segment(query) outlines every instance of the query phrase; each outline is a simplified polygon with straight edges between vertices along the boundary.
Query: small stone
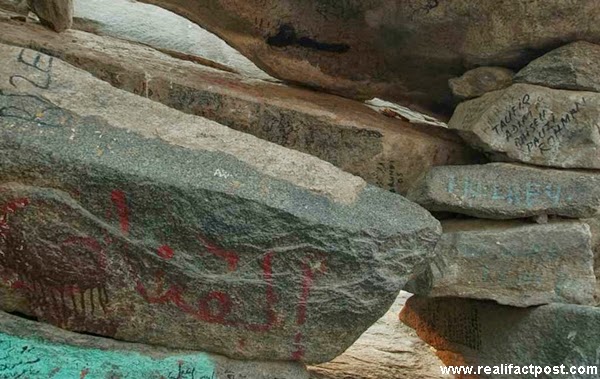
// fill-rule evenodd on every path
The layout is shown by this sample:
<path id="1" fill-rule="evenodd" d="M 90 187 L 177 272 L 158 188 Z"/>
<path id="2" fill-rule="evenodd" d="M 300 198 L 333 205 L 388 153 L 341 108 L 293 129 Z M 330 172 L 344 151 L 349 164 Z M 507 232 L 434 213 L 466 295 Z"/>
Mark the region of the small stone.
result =
<path id="1" fill-rule="evenodd" d="M 570 376 L 560 375 L 550 376 L 537 374 L 538 378 L 547 377 L 594 378 L 598 376 L 598 342 L 600 338 L 600 308 L 580 305 L 562 304 L 550 304 L 537 307 L 523 308 L 516 308 L 488 302 L 455 298 L 429 298 L 413 296 L 407 302 L 399 317 L 407 325 L 415 329 L 418 335 L 437 350 L 437 354 L 446 365 L 457 365 L 494 366 L 492 375 L 478 376 L 488 378 L 506 377 L 510 378 L 533 377 L 529 367 L 533 365 L 543 370 L 544 366 L 559 367 L 564 364 L 565 374 L 569 374 L 568 370 L 574 365 L 576 369 L 589 370 Z"/>
<path id="2" fill-rule="evenodd" d="M 405 290 L 415 294 L 434 297 L 449 296 L 495 301 L 501 304 L 522 307 L 552 303 L 566 303 L 586 305 L 593 305 L 596 282 L 589 225 L 579 222 L 561 222 L 543 225 L 527 224 L 520 222 L 502 222 L 486 220 L 449 220 L 442 223 L 444 233 L 435 250 L 435 258 L 427 270 L 408 283 Z"/>
<path id="3" fill-rule="evenodd" d="M 501 67 L 479 67 L 468 71 L 460 77 L 449 80 L 449 85 L 454 96 L 460 100 L 464 100 L 478 97 L 488 92 L 503 89 L 511 85 L 514 74 L 512 70 Z"/>
<path id="4" fill-rule="evenodd" d="M 43 25 L 57 32 L 61 32 L 71 28 L 72 25 L 74 8 L 73 4 L 73 0 L 28 0 L 31 11 L 37 15 Z"/>
<path id="5" fill-rule="evenodd" d="M 431 211 L 459 213 L 481 218 L 500 219 L 526 218 L 541 215 L 555 215 L 573 218 L 585 218 L 592 217 L 600 212 L 600 174 L 562 170 L 549 169 L 508 163 L 492 163 L 483 165 L 446 166 L 434 167 L 415 184 L 406 196 Z"/>
<path id="6" fill-rule="evenodd" d="M 153 346 L 120 342 L 104 338 L 73 333 L 47 325 L 0 312 L 0 344 L 2 351 L 0 370 L 0 378 L 63 378 L 67 379 L 86 378 L 106 379 L 115 378 L 183 378 L 211 379 L 215 378 L 290 379 L 308 379 L 308 374 L 302 364 L 296 363 L 249 361 L 238 361 L 214 354 L 181 350 L 170 350 Z"/>
<path id="7" fill-rule="evenodd" d="M 516 74 L 515 82 L 534 84 L 557 89 L 600 92 L 600 65 L 597 64 L 600 60 L 600 46 L 595 44 L 583 41 L 579 41 L 564 46 L 554 50 L 534 60 Z"/>
<path id="8" fill-rule="evenodd" d="M 506 89 L 488 93 L 478 98 L 461 103 L 457 108 L 449 123 L 449 128 L 458 130 L 463 138 L 476 147 L 492 155 L 495 159 L 517 161 L 536 165 L 566 168 L 600 169 L 600 126 L 600 94 L 593 92 L 559 90 L 528 84 L 514 84 Z"/>
<path id="9" fill-rule="evenodd" d="M 240 359 L 290 360 L 319 363 L 338 356 L 387 311 L 410 276 L 430 256 L 442 230 L 438 221 L 422 208 L 399 195 L 375 187 L 319 159 L 228 128 L 207 119 L 182 113 L 159 103 L 122 91 L 56 58 L 26 49 L 0 44 L 0 272 L 0 284 L 11 296 L 0 296 L 0 308 L 32 316 L 61 327 L 124 340 L 169 347 L 212 352 Z"/>

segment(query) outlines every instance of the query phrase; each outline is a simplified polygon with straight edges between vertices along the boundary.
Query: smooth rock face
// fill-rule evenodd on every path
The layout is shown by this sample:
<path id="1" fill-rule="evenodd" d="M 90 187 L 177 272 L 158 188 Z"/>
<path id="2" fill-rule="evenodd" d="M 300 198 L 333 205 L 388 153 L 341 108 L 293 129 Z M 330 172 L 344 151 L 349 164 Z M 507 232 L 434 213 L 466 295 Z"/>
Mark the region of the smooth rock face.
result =
<path id="1" fill-rule="evenodd" d="M 443 364 L 435 355 L 431 348 L 417 337 L 412 329 L 406 326 L 398 320 L 398 314 L 411 294 L 402 291 L 388 312 L 372 326 L 343 354 L 330 362 L 308 368 L 312 379 L 416 379 L 432 379 L 443 378 L 438 367 Z"/>
<path id="2" fill-rule="evenodd" d="M 565 365 L 565 371 L 572 366 L 592 366 L 592 369 L 598 369 L 597 350 L 600 337 L 600 308 L 566 304 L 553 304 L 528 308 L 517 308 L 499 305 L 494 303 L 454 298 L 427 298 L 415 296 L 409 299 L 400 316 L 402 321 L 416 330 L 420 337 L 438 350 L 438 355 L 446 365 L 464 365 L 499 366 L 504 363 L 504 371 L 509 363 L 513 365 L 511 374 L 496 372 L 486 376 L 482 371 L 478 377 L 487 378 L 514 378 L 533 377 L 533 375 L 515 375 L 514 366 L 556 366 Z M 539 375 L 536 377 L 557 378 L 563 377 L 574 378 L 595 378 L 599 373 L 572 375 Z"/>
<path id="3" fill-rule="evenodd" d="M 596 278 L 600 278 L 600 216 L 598 216 L 593 218 L 582 220 L 585 223 L 590 227 L 592 239 L 592 250 L 594 254 L 594 270 Z M 595 296 L 596 300 L 596 305 L 600 305 L 600 281 L 597 281 L 596 286 L 596 292 Z"/>
<path id="4" fill-rule="evenodd" d="M 405 290 L 419 295 L 435 297 L 450 296 L 496 301 L 501 304 L 523 307 L 551 303 L 564 303 L 593 305 L 596 280 L 594 273 L 594 259 L 591 247 L 591 235 L 588 225 L 578 222 L 562 222 L 542 225 L 478 220 L 449 220 L 442 223 L 444 233 L 436 247 L 434 260 L 428 269 L 406 285 Z"/>
<path id="5" fill-rule="evenodd" d="M 74 9 L 73 0 L 28 0 L 30 9 L 39 17 L 41 23 L 57 32 L 61 32 L 72 27 L 73 13 Z"/>
<path id="6" fill-rule="evenodd" d="M 439 238 L 441 226 L 428 212 L 400 196 L 365 184 L 362 180 L 313 157 L 289 150 L 196 116 L 192 116 L 117 89 L 57 59 L 33 51 L 1 45 L 0 76 L 0 160 L 2 227 L 0 271 L 5 294 L 0 297 L 1 308 L 28 314 L 70 330 L 84 331 L 130 341 L 215 352 L 246 359 L 328 361 L 345 350 L 359 335 L 386 312 L 415 268 L 421 265 Z"/>
<path id="7" fill-rule="evenodd" d="M 592 92 L 585 92 L 551 89 L 534 85 L 516 84 L 504 90 L 488 93 L 479 98 L 462 103 L 457 108 L 449 123 L 449 127 L 460 131 L 462 136 L 473 145 L 489 153 L 496 153 L 500 158 L 537 165 L 567 168 L 577 168 L 600 169 L 600 94 Z"/>
<path id="8" fill-rule="evenodd" d="M 266 140 L 316 156 L 379 187 L 404 194 L 419 176 L 433 166 L 455 164 L 478 163 L 482 158 L 451 131 L 426 125 L 413 125 L 404 121 L 383 116 L 360 103 L 338 97 L 262 81 L 246 80 L 237 75 L 207 68 L 172 58 L 148 48 L 107 37 L 101 37 L 72 30 L 57 35 L 34 25 L 0 21 L 0 42 L 27 47 L 34 45 L 89 72 L 119 88 L 144 96 L 185 112 L 202 116 Z"/>
<path id="9" fill-rule="evenodd" d="M 468 71 L 460 77 L 449 80 L 449 85 L 454 96 L 460 100 L 475 98 L 492 91 L 503 89 L 511 85 L 514 74 L 512 70 L 501 67 L 480 67 Z"/>
<path id="10" fill-rule="evenodd" d="M 563 89 L 600 92 L 600 67 L 598 63 L 600 60 L 600 46 L 595 44 L 583 41 L 579 41 L 564 46 L 554 50 L 531 62 L 516 75 L 515 81 L 525 83 L 534 84 L 557 89 Z"/>
<path id="11" fill-rule="evenodd" d="M 431 211 L 455 212 L 477 217 L 495 219 L 504 219 L 521 218 L 542 215 L 556 215 L 574 218 L 583 218 L 595 216 L 600 211 L 600 175 L 589 172 L 581 172 L 549 169 L 506 163 L 493 163 L 484 165 L 471 165 L 434 167 L 415 184 L 406 196 Z"/>
<path id="12" fill-rule="evenodd" d="M 273 79 L 257 67 L 249 60 L 218 37 L 186 19 L 173 13 L 158 7 L 128 0 L 75 0 L 75 28 L 86 30 L 123 39 L 144 43 L 154 47 L 178 51 L 183 53 L 202 57 L 227 66 L 245 76 L 261 79 Z"/>
<path id="13" fill-rule="evenodd" d="M 421 103 L 444 103 L 452 98 L 447 81 L 476 66 L 521 67 L 544 52 L 574 40 L 600 41 L 600 11 L 595 0 L 551 0 L 540 2 L 521 0 L 495 2 L 464 0 L 431 1 L 427 0 L 315 0 L 298 2 L 271 0 L 229 1 L 225 0 L 143 0 L 179 13 L 220 36 L 266 71 L 276 77 L 334 91 L 345 96 L 374 97 L 395 101 L 405 100 Z"/>
<path id="14" fill-rule="evenodd" d="M 45 324 L 26 320 L 0 311 L 0 345 L 2 352 L 0 359 L 0 377 L 37 379 L 48 378 L 66 379 L 70 378 L 99 379 L 121 378 L 126 379 L 152 378 L 209 379 L 223 378 L 290 379 L 306 379 L 308 375 L 302 364 L 294 363 L 260 362 L 252 361 L 234 361 L 218 355 L 187 351 L 173 351 L 145 345 L 119 342 L 113 340 L 67 332 Z"/>

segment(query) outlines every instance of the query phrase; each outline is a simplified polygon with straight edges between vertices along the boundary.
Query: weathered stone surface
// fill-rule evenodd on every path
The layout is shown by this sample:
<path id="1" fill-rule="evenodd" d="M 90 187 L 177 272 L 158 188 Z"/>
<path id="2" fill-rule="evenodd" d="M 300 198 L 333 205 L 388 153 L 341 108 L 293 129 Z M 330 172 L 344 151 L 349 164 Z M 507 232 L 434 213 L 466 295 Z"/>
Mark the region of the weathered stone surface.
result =
<path id="1" fill-rule="evenodd" d="M 330 362 L 308 368 L 312 379 L 436 379 L 442 377 L 439 368 L 442 364 L 436 356 L 432 349 L 416 336 L 414 330 L 401 323 L 398 319 L 398 314 L 411 294 L 402 291 L 388 312 L 372 326 L 343 354 Z"/>
<path id="2" fill-rule="evenodd" d="M 582 221 L 589 225 L 591 231 L 592 239 L 591 241 L 592 245 L 592 249 L 594 256 L 594 270 L 596 278 L 600 278 L 600 216 L 592 218 L 583 220 Z M 596 292 L 595 296 L 596 300 L 596 305 L 600 305 L 600 281 L 596 281 Z"/>
<path id="3" fill-rule="evenodd" d="M 41 23 L 55 31 L 60 32 L 70 28 L 72 25 L 74 6 L 73 5 L 73 0 L 28 0 L 31 11 L 37 15 Z"/>
<path id="4" fill-rule="evenodd" d="M 514 74 L 512 70 L 501 67 L 479 67 L 468 71 L 460 77 L 449 79 L 449 86 L 454 96 L 460 100 L 475 98 L 492 91 L 503 89 L 511 85 Z"/>
<path id="5" fill-rule="evenodd" d="M 106 37 L 102 37 L 71 30 L 58 35 L 39 27 L 0 20 L 0 42 L 41 49 L 87 71 L 119 88 L 142 95 L 182 111 L 206 117 L 233 128 L 290 148 L 314 155 L 364 179 L 370 183 L 403 194 L 421 174 L 434 165 L 476 163 L 481 157 L 450 131 L 426 125 L 417 125 L 383 116 L 360 103 L 338 97 L 261 81 L 245 80 L 239 76 L 171 58 L 154 50 Z"/>
<path id="6" fill-rule="evenodd" d="M 20 15 L 27 16 L 29 12 L 28 0 L 0 0 L 0 9 Z"/>
<path id="7" fill-rule="evenodd" d="M 501 304 L 523 307 L 551 303 L 567 303 L 593 306 L 596 283 L 589 225 L 579 222 L 560 222 L 543 225 L 479 220 L 449 220 L 442 223 L 444 233 L 436 247 L 434 260 L 427 270 L 408 283 L 405 289 L 412 293 L 431 297 L 452 296 L 496 301 Z"/>
<path id="8" fill-rule="evenodd" d="M 2 351 L 0 358 L 0 377 L 33 379 L 52 378 L 63 379 L 78 378 L 91 379 L 128 378 L 132 379 L 145 378 L 212 379 L 220 378 L 243 379 L 306 379 L 308 375 L 304 367 L 297 363 L 237 361 L 213 354 L 187 351 L 174 351 L 145 345 L 119 342 L 108 339 L 72 333 L 41 323 L 35 322 L 0 312 L 0 347 Z"/>
<path id="9" fill-rule="evenodd" d="M 533 84 L 559 89 L 563 89 L 600 92 L 600 68 L 598 64 L 600 60 L 600 46 L 595 44 L 583 41 L 579 41 L 564 46 L 554 50 L 531 62 L 516 75 L 515 80 L 517 82 Z"/>
<path id="10" fill-rule="evenodd" d="M 495 1 L 452 0 L 440 1 L 418 0 L 321 0 L 286 2 L 275 0 L 230 1 L 226 0 L 144 0 L 181 14 L 223 38 L 273 76 L 322 88 L 347 96 L 374 97 L 397 101 L 406 100 L 424 103 L 443 103 L 451 99 L 447 81 L 476 66 L 521 67 L 544 52 L 574 40 L 600 41 L 600 11 L 595 0 L 552 0 L 534 3 L 529 0 Z"/>
<path id="11" fill-rule="evenodd" d="M 460 131 L 462 136 L 472 144 L 489 153 L 497 153 L 499 159 L 517 161 L 536 165 L 566 168 L 577 168 L 600 169 L 600 123 L 600 94 L 592 92 L 557 90 L 529 84 L 515 84 L 507 89 L 488 93 L 479 98 L 461 103 L 457 108 L 449 123 L 449 127 Z"/>
<path id="12" fill-rule="evenodd" d="M 600 175 L 595 173 L 548 169 L 508 163 L 492 163 L 484 165 L 473 165 L 434 167 L 420 179 L 406 196 L 431 211 L 443 211 L 459 213 L 483 218 L 502 219 L 521 218 L 542 215 L 556 215 L 574 218 L 592 217 L 600 212 Z"/>
<path id="13" fill-rule="evenodd" d="M 173 50 L 190 55 L 202 57 L 229 67 L 245 76 L 262 79 L 273 79 L 249 60 L 218 37 L 186 19 L 171 12 L 155 6 L 127 0 L 75 0 L 74 27 L 79 29 L 139 42 L 158 48 Z"/>
<path id="14" fill-rule="evenodd" d="M 124 340 L 221 353 L 235 358 L 326 362 L 345 350 L 358 336 L 387 311 L 416 265 L 421 265 L 439 238 L 440 225 L 428 212 L 400 196 L 366 184 L 361 180 L 309 155 L 289 150 L 196 116 L 192 116 L 117 89 L 57 59 L 25 49 L 1 45 L 0 76 L 0 161 L 3 259 L 0 266 L 5 295 L 0 296 L 0 305 L 6 310 L 30 314 L 70 330 L 85 331 Z"/>
<path id="15" fill-rule="evenodd" d="M 478 377 L 485 378 L 514 378 L 533 377 L 533 375 L 515 375 L 515 365 L 524 366 L 556 366 L 565 365 L 564 370 L 569 370 L 571 366 L 588 365 L 598 370 L 598 342 L 600 338 L 600 308 L 587 306 L 564 304 L 553 304 L 528 308 L 515 308 L 488 302 L 454 298 L 427 298 L 415 296 L 408 300 L 400 316 L 402 321 L 415 329 L 420 337 L 438 350 L 438 356 L 448 365 L 467 365 L 496 366 L 513 364 L 511 374 L 501 375 L 485 375 L 483 371 Z M 538 375 L 537 378 L 594 378 L 598 375 L 597 371 L 594 375 Z"/>

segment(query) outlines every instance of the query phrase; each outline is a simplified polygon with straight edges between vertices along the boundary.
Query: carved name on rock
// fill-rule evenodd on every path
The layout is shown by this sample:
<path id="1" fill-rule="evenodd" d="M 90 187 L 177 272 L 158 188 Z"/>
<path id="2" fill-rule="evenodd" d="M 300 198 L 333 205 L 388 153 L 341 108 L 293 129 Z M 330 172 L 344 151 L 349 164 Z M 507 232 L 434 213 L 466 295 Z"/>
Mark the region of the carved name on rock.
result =
<path id="1" fill-rule="evenodd" d="M 499 219 L 521 218 L 542 215 L 556 215 L 575 218 L 591 217 L 600 211 L 600 175 L 588 172 L 580 172 L 539 168 L 522 165 L 503 163 L 492 163 L 484 165 L 473 165 L 434 167 L 415 184 L 408 194 L 408 198 L 420 204 L 431 211 L 443 211 L 460 213 L 482 218 Z"/>
<path id="2" fill-rule="evenodd" d="M 487 373 L 482 371 L 474 377 L 483 378 L 505 378 L 535 377 L 534 372 L 528 372 L 531 365 L 538 366 L 537 377 L 548 377 L 593 378 L 598 376 L 598 342 L 600 338 L 600 308 L 588 306 L 565 304 L 553 304 L 527 308 L 517 308 L 499 305 L 494 303 L 455 298 L 427 298 L 415 296 L 408 300 L 400 316 L 402 321 L 416 330 L 421 338 L 438 350 L 438 355 L 446 365 L 496 366 Z M 556 372 L 544 373 L 544 366 L 558 367 Z M 581 371 L 570 372 L 571 367 Z"/>
<path id="3" fill-rule="evenodd" d="M 34 25 L 0 21 L 0 42 L 27 47 L 34 45 L 87 71 L 119 88 L 144 96 L 185 112 L 205 117 L 260 138 L 319 157 L 350 173 L 361 177 L 371 184 L 403 194 L 421 174 L 432 166 L 454 164 L 477 163 L 481 157 L 450 131 L 425 125 L 415 126 L 403 121 L 380 115 L 360 103 L 330 95 L 260 81 L 246 80 L 236 75 L 206 68 L 199 65 L 175 59 L 148 48 L 107 37 L 101 37 L 73 30 L 57 35 Z"/>
<path id="4" fill-rule="evenodd" d="M 595 22 L 600 16 L 596 0 L 551 0 L 540 2 L 521 0 L 495 2 L 464 0 L 321 0 L 286 2 L 275 0 L 230 1 L 226 0 L 143 0 L 181 14 L 223 38 L 273 76 L 322 88 L 349 96 L 417 102 L 423 104 L 444 104 L 452 97 L 446 81 L 461 74 L 468 68 L 483 66 L 521 67 L 543 52 L 576 38 L 600 42 L 600 25 Z"/>
<path id="5" fill-rule="evenodd" d="M 230 129 L 206 119 L 182 113 L 152 101 L 121 91 L 59 60 L 33 51 L 0 45 L 0 178 L 1 240 L 0 282 L 11 295 L 0 297 L 0 307 L 29 314 L 71 330 L 84 331 L 130 341 L 215 352 L 238 358 L 323 362 L 341 353 L 388 309 L 416 265 L 421 265 L 439 238 L 440 225 L 427 211 L 398 195 L 373 187 L 325 162 Z"/>
<path id="6" fill-rule="evenodd" d="M 551 303 L 566 303 L 593 305 L 596 281 L 589 225 L 578 222 L 564 222 L 541 225 L 528 225 L 523 223 L 474 220 L 464 221 L 450 220 L 442 223 L 444 233 L 436 247 L 434 260 L 428 270 L 418 276 L 404 288 L 411 293 L 432 297 L 451 296 L 490 300 L 503 304 L 522 307 Z"/>
<path id="7" fill-rule="evenodd" d="M 488 93 L 479 98 L 462 103 L 457 108 L 449 123 L 449 127 L 460 131 L 462 136 L 473 145 L 504 160 L 518 161 L 531 164 L 554 167 L 600 169 L 600 159 L 600 94 L 593 92 L 558 90 L 527 84 L 515 84 L 507 89 Z"/>
<path id="8" fill-rule="evenodd" d="M 600 46 L 595 44 L 583 41 L 579 41 L 564 46 L 554 50 L 531 62 L 516 75 L 515 80 L 517 82 L 533 84 L 559 89 L 563 89 L 600 92 L 600 68 L 597 63 L 600 59 Z"/>
<path id="9" fill-rule="evenodd" d="M 88 336 L 65 331 L 48 325 L 23 319 L 0 311 L 0 346 L 2 353 L 0 357 L 0 378 L 28 378 L 32 379 L 55 378 L 109 379 L 114 378 L 214 379 L 220 378 L 241 379 L 305 379 L 309 376 L 302 365 L 297 363 L 286 363 L 247 361 L 237 361 L 213 354 L 187 351 L 174 351 L 138 344 L 125 343 L 99 337 Z"/>

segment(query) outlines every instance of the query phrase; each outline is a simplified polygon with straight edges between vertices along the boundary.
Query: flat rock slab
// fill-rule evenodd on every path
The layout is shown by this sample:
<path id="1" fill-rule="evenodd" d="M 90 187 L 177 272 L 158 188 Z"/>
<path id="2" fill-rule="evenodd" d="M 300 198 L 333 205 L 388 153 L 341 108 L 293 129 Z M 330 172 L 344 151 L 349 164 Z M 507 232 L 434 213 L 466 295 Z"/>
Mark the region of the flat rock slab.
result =
<path id="1" fill-rule="evenodd" d="M 518 73 L 515 78 L 515 82 L 534 84 L 557 89 L 563 89 L 600 92 L 600 66 L 597 64 L 600 59 L 600 46 L 595 44 L 583 41 L 577 41 L 554 50 L 534 60 L 521 70 Z"/>
<path id="2" fill-rule="evenodd" d="M 493 163 L 484 165 L 473 165 L 434 167 L 417 182 L 407 195 L 408 198 L 420 204 L 430 211 L 454 212 L 482 218 L 499 219 L 521 218 L 542 215 L 556 215 L 574 218 L 583 218 L 595 216 L 600 209 L 600 174 L 540 168 L 522 165 L 503 163 Z"/>
<path id="3" fill-rule="evenodd" d="M 462 136 L 473 145 L 503 160 L 517 161 L 536 165 L 566 168 L 600 169 L 600 94 L 593 92 L 559 90 L 528 84 L 515 84 L 506 89 L 488 93 L 479 98 L 461 103 L 457 108 L 448 125 L 452 129 L 459 130 Z"/>
<path id="4" fill-rule="evenodd" d="M 323 362 L 338 356 L 388 309 L 412 272 L 432 252 L 442 228 L 427 211 L 402 197 L 375 187 L 316 158 L 281 147 L 199 117 L 192 116 L 117 89 L 57 59 L 30 50 L 2 45 L 0 49 L 0 160 L 2 228 L 0 271 L 5 294 L 0 297 L 1 308 L 28 314 L 70 330 L 84 331 L 129 341 L 214 352 L 237 358 Z"/>
<path id="5" fill-rule="evenodd" d="M 446 81 L 476 66 L 521 67 L 544 52 L 577 38 L 593 42 L 600 41 L 600 11 L 595 0 L 551 0 L 540 2 L 525 0 L 504 1 L 438 0 L 315 0 L 296 2 L 273 0 L 232 1 L 228 0 L 144 0 L 181 14 L 218 35 L 275 77 L 337 92 L 344 96 L 375 97 L 395 101 L 407 100 L 414 103 L 441 104 L 452 98 Z"/>
<path id="6" fill-rule="evenodd" d="M 592 366 L 588 369 L 597 371 L 584 374 L 575 372 L 574 375 L 552 375 L 538 374 L 537 378 L 595 378 L 598 374 L 598 342 L 600 338 L 600 308 L 588 306 L 561 304 L 553 304 L 528 308 L 515 308 L 488 302 L 454 298 L 427 298 L 415 296 L 408 300 L 400 316 L 402 321 L 416 330 L 421 338 L 438 350 L 438 355 L 446 365 L 466 365 L 497 366 L 497 370 L 504 370 L 502 374 L 498 371 L 486 376 L 483 371 L 476 378 L 512 378 L 535 377 L 527 372 L 515 373 L 515 366 L 559 366 L 564 365 L 564 370 L 568 370 L 573 366 Z M 514 366 L 507 372 L 509 363 Z"/>
<path id="7" fill-rule="evenodd" d="M 415 294 L 434 297 L 460 297 L 495 301 L 501 304 L 523 307 L 552 303 L 567 303 L 593 306 L 596 281 L 589 225 L 579 222 L 560 222 L 542 225 L 484 220 L 449 220 L 442 223 L 444 233 L 436 247 L 434 260 L 428 269 L 406 285 L 405 290 Z"/>
<path id="8" fill-rule="evenodd" d="M 118 88 L 144 96 L 187 113 L 203 116 L 233 128 L 272 142 L 319 157 L 350 173 L 361 177 L 371 184 L 403 194 L 423 172 L 436 165 L 478 163 L 482 157 L 449 130 L 425 125 L 415 125 L 381 115 L 358 102 L 312 91 L 254 80 L 247 80 L 239 76 L 171 58 L 152 49 L 108 37 L 101 37 L 77 31 L 68 31 L 58 35 L 35 25 L 0 20 L 0 42 L 43 50 L 93 74 Z"/>
<path id="9" fill-rule="evenodd" d="M 398 320 L 398 314 L 411 294 L 402 291 L 392 306 L 385 315 L 372 326 L 343 354 L 332 361 L 316 366 L 308 367 L 311 379 L 435 379 L 442 378 L 439 368 L 442 364 L 430 347 L 415 335 L 414 330 L 405 325 Z"/>
<path id="10" fill-rule="evenodd" d="M 478 97 L 488 92 L 504 89 L 512 84 L 513 80 L 514 72 L 509 69 L 501 67 L 479 67 L 468 71 L 460 77 L 449 79 L 449 85 L 453 94 L 457 99 L 462 100 Z"/>
<path id="11" fill-rule="evenodd" d="M 58 378 L 108 379 L 113 378 L 133 379 L 144 378 L 211 379 L 250 379 L 307 379 L 308 375 L 303 365 L 296 363 L 261 362 L 253 361 L 237 361 L 213 354 L 187 351 L 174 351 L 138 344 L 125 343 L 103 338 L 78 334 L 66 331 L 41 323 L 30 321 L 0 311 L 0 347 L 2 351 L 0 358 L 0 378 L 25 378 L 29 379 Z"/>

